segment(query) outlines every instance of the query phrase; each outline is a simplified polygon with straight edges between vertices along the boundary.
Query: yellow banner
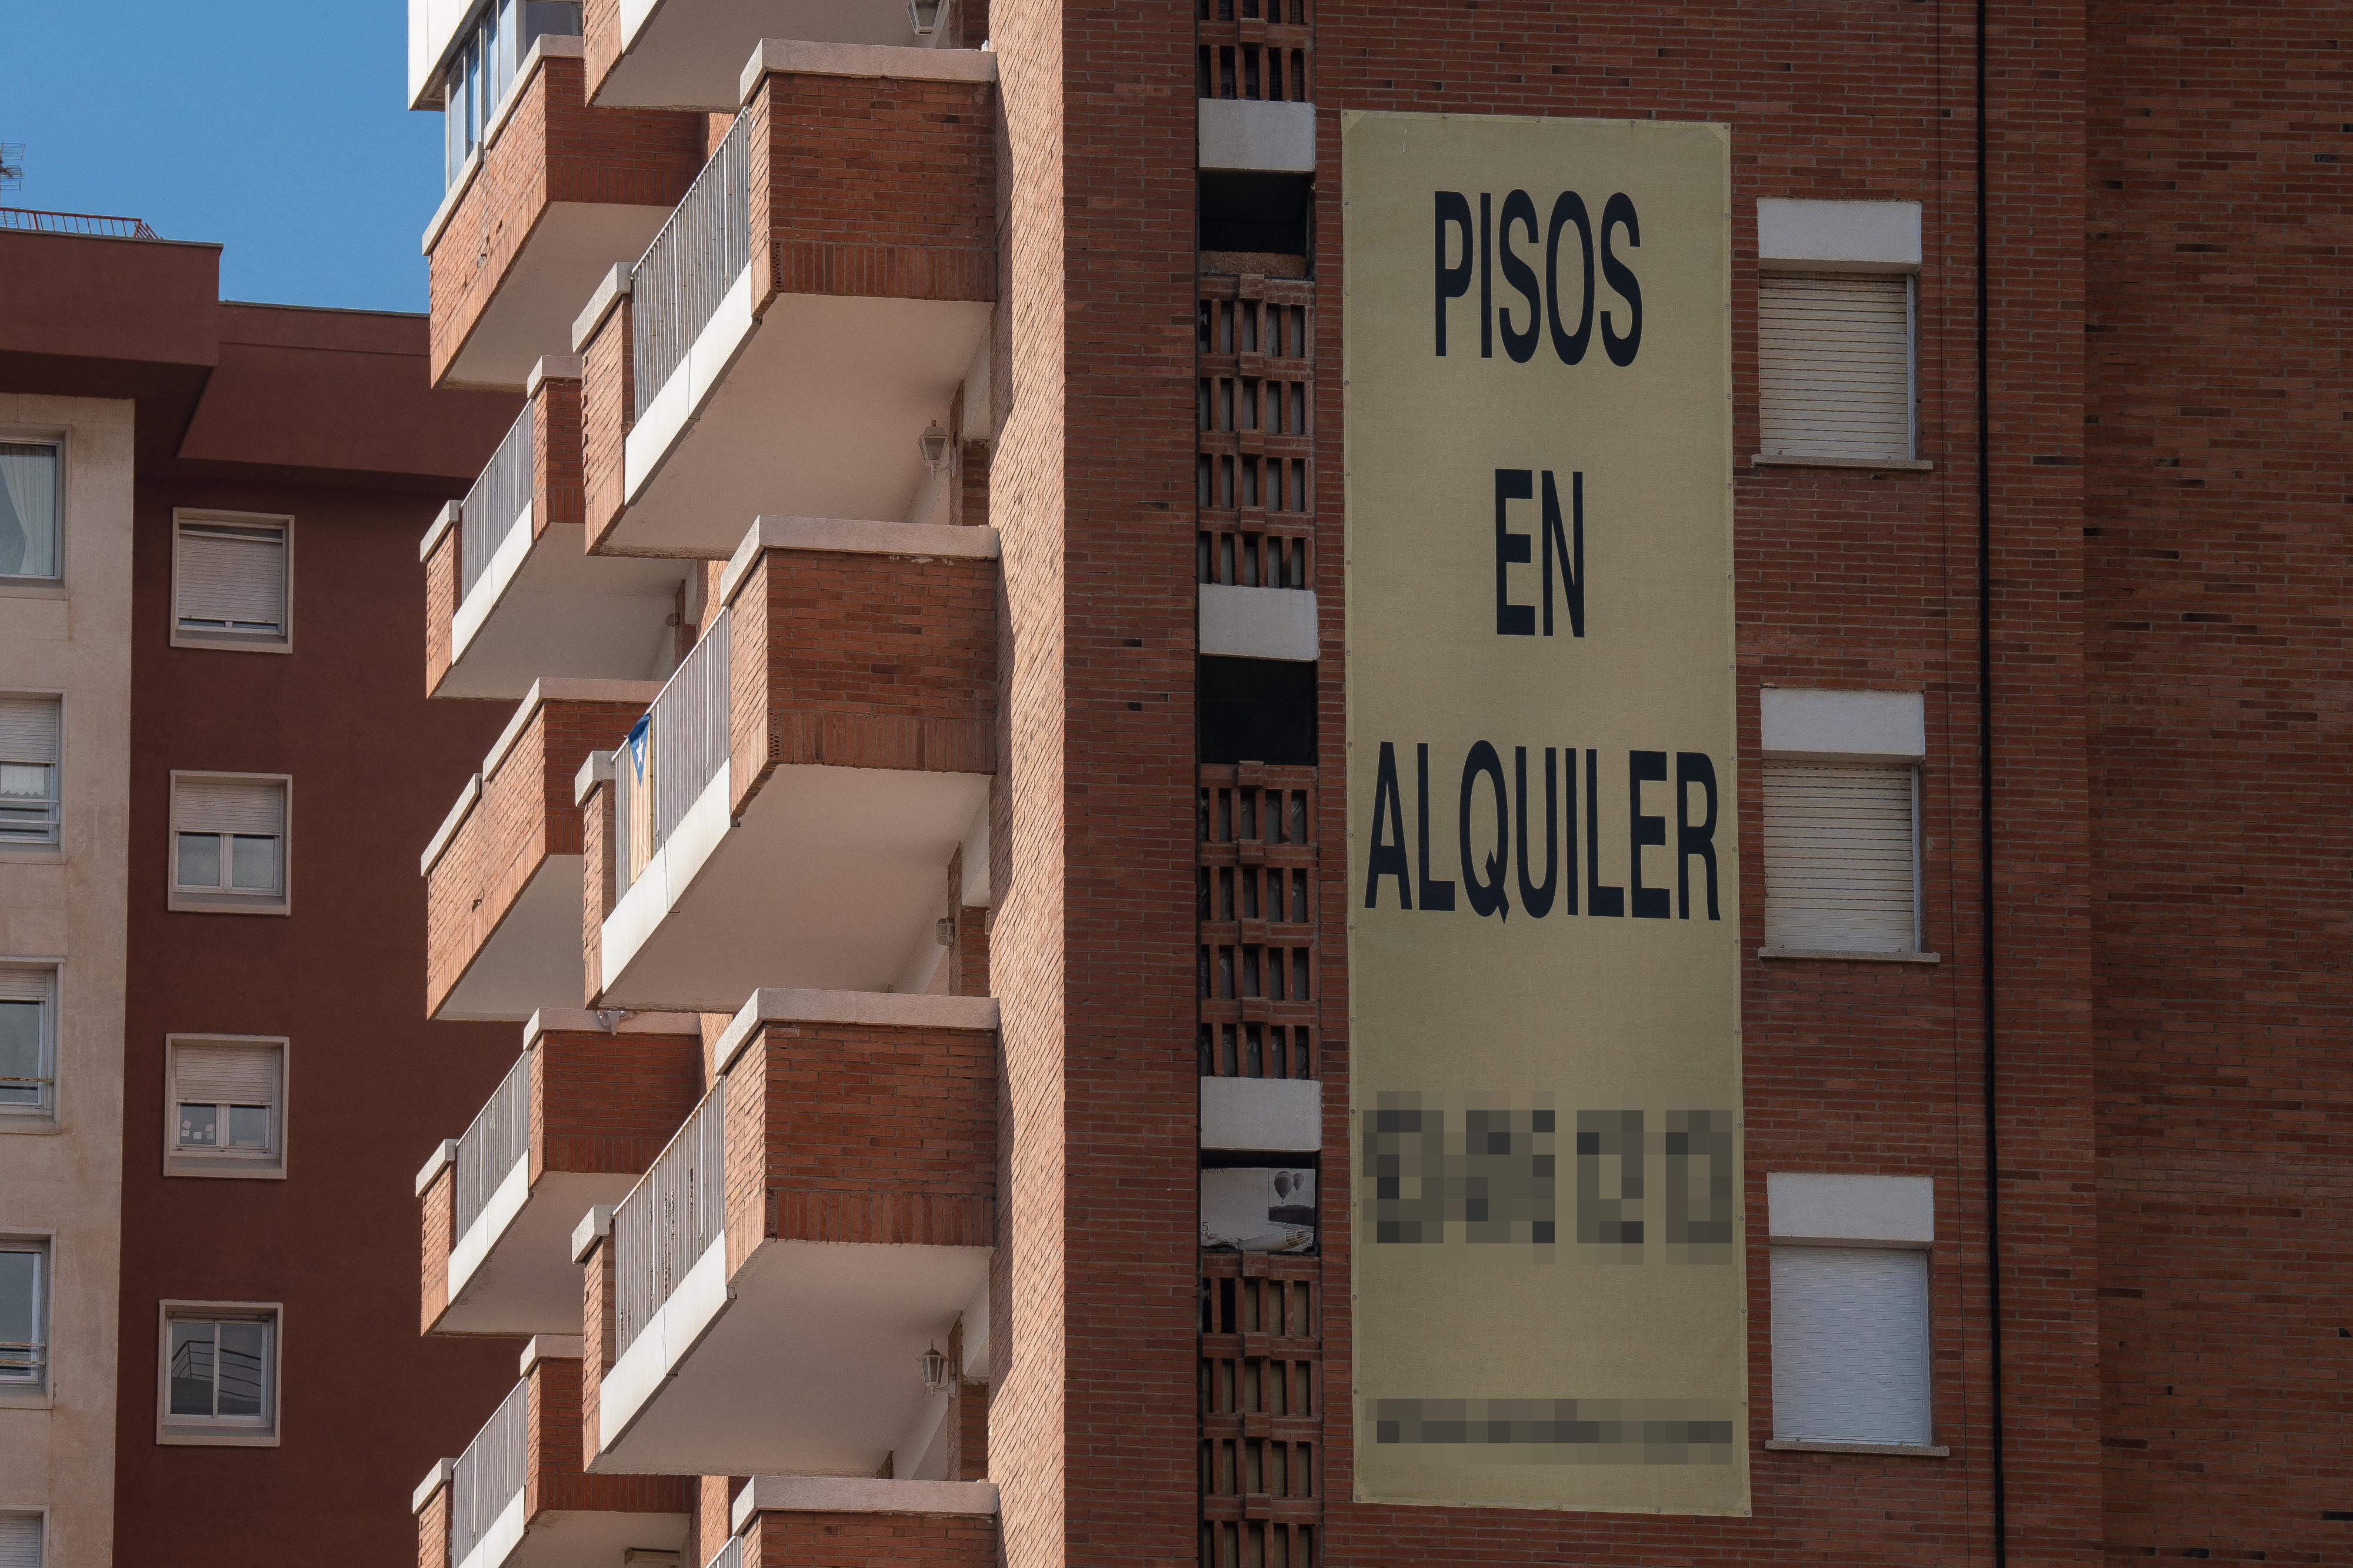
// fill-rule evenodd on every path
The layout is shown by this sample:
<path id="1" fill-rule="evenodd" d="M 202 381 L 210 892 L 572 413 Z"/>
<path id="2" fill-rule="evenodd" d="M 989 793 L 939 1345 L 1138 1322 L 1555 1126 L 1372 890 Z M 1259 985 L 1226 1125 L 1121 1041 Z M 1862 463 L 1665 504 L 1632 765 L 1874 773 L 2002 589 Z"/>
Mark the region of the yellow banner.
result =
<path id="1" fill-rule="evenodd" d="M 1719 124 L 1356 113 L 1343 116 L 1356 1496 L 1366 1501 L 1725 1514 L 1748 1511 L 1738 1026 L 1738 934 L 1731 535 L 1728 132 Z"/>

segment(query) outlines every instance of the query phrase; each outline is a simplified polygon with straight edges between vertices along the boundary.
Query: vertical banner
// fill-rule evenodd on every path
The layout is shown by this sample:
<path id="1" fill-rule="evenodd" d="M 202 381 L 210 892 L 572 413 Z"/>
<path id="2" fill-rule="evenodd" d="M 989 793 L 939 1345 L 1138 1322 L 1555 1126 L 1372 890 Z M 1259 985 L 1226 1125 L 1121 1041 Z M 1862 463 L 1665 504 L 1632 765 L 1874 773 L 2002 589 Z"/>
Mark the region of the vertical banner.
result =
<path id="1" fill-rule="evenodd" d="M 1343 116 L 1356 1496 L 1365 1501 L 1720 1514 L 1747 1512 L 1731 547 L 1728 138 L 1721 125 L 1352 112 Z"/>

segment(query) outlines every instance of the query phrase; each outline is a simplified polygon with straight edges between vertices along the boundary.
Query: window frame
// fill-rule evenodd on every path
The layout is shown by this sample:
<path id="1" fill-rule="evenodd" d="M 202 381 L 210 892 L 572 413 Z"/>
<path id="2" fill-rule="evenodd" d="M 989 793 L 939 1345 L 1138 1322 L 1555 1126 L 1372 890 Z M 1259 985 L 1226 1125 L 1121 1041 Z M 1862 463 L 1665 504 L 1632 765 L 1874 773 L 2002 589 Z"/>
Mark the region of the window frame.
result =
<path id="1" fill-rule="evenodd" d="M 33 1343 L 38 1352 L 39 1374 L 32 1379 L 0 1378 L 0 1408 L 47 1408 L 52 1402 L 51 1374 L 54 1351 L 55 1309 L 56 1236 L 54 1230 L 30 1227 L 0 1227 L 0 1251 L 31 1251 L 41 1260 L 37 1268 L 35 1323 L 38 1337 Z"/>
<path id="2" fill-rule="evenodd" d="M 49 1536 L 48 1524 L 49 1508 L 43 1506 L 0 1505 L 0 1518 L 28 1518 L 36 1521 L 36 1563 L 45 1565 L 49 1562 L 48 1552 Z"/>
<path id="3" fill-rule="evenodd" d="M 268 1301 L 230 1301 L 166 1299 L 158 1302 L 158 1357 L 156 1388 L 156 1441 L 160 1446 L 278 1447 L 280 1442 L 284 1331 L 284 1304 Z M 174 1415 L 171 1410 L 171 1330 L 175 1321 L 257 1321 L 267 1324 L 269 1334 L 265 1358 L 263 1415 L 259 1417 Z M 215 1405 L 219 1402 L 215 1371 Z"/>
<path id="4" fill-rule="evenodd" d="M 174 769 L 169 772 L 164 868 L 168 909 L 174 911 L 266 915 L 290 915 L 291 891 L 292 784 L 291 774 L 206 770 Z M 227 781 L 274 783 L 280 787 L 278 887 L 273 890 L 240 889 L 225 886 L 182 886 L 177 878 L 180 829 L 177 824 L 177 792 L 183 782 Z M 233 846 L 223 846 L 223 870 L 228 871 Z M 226 839 L 248 836 L 224 833 L 212 836 Z"/>
<path id="5" fill-rule="evenodd" d="M 199 648 L 254 653 L 291 654 L 293 639 L 292 615 L 294 604 L 296 517 L 290 514 L 251 512 L 197 508 L 174 508 L 173 512 L 172 559 L 169 601 L 169 646 L 177 648 Z M 284 618 L 280 634 L 275 639 L 227 631 L 213 632 L 184 630 L 181 625 L 182 530 L 188 523 L 245 528 L 278 526 L 281 532 Z"/>
<path id="6" fill-rule="evenodd" d="M 31 1107 L 0 1105 L 0 1132 L 53 1132 L 58 1127 L 58 1068 L 61 1037 L 62 959 L 0 954 L 0 970 L 46 973 L 47 995 L 43 1001 L 42 1038 L 37 1061 L 37 1082 L 47 1084 L 41 1098 Z M 39 1068 L 46 1068 L 46 1077 L 37 1076 Z"/>
<path id="7" fill-rule="evenodd" d="M 167 1177 L 283 1180 L 288 1173 L 288 1110 L 290 1074 L 290 1042 L 288 1037 L 185 1032 L 166 1034 L 164 1064 L 163 1173 Z M 178 1142 L 179 1048 L 189 1044 L 255 1047 L 276 1051 L 276 1076 L 269 1146 L 259 1152 L 221 1148 L 182 1147 Z"/>
<path id="8" fill-rule="evenodd" d="M 0 696 L 55 700 L 58 708 L 58 761 L 48 765 L 50 773 L 50 831 L 47 840 L 0 840 L 0 855 L 17 860 L 58 858 L 63 855 L 63 787 L 67 742 L 67 692 L 31 688 L 13 688 L 0 692 Z M 35 580 L 0 578 L 0 583 Z"/>
<path id="9" fill-rule="evenodd" d="M 47 426 L 0 426 L 0 443 L 51 446 L 56 454 L 56 572 L 47 577 L 0 573 L 0 596 L 55 597 L 63 595 L 69 568 L 69 550 L 71 511 L 71 458 L 69 430 Z"/>

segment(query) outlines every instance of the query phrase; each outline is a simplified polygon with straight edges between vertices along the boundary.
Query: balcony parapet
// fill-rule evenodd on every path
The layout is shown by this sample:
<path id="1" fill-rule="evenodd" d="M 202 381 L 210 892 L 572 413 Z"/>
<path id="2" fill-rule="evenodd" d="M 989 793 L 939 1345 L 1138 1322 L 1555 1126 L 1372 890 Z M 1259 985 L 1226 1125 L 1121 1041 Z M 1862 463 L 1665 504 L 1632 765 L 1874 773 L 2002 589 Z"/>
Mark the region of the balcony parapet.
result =
<path id="1" fill-rule="evenodd" d="M 986 1313 L 987 1260 L 995 1241 L 997 1008 L 992 999 L 766 990 L 754 995 L 712 1047 L 719 1082 L 642 1181 L 604 1221 L 575 1231 L 576 1253 L 588 1268 L 583 1336 L 596 1390 L 590 1470 L 703 1474 L 748 1469 L 869 1477 L 902 1445 L 930 1399 L 915 1373 L 919 1356 Z"/>
<path id="2" fill-rule="evenodd" d="M 566 1264 L 565 1237 L 583 1207 L 617 1202 L 638 1181 L 700 1098 L 703 1079 L 700 1020 L 693 1016 L 644 1015 L 615 1020 L 608 1031 L 593 1014 L 549 1010 L 526 1026 L 524 1050 L 461 1139 L 447 1141 L 417 1177 L 423 1224 L 422 1331 L 432 1334 L 564 1333 L 578 1328 L 578 1278 Z"/>
<path id="3" fill-rule="evenodd" d="M 997 1559 L 997 1488 L 990 1482 L 858 1479 L 844 1477 L 764 1476 L 752 1478 L 738 1493 L 731 1511 L 742 1568 L 759 1568 L 816 1561 L 912 1562 L 966 1568 L 990 1568 Z"/>

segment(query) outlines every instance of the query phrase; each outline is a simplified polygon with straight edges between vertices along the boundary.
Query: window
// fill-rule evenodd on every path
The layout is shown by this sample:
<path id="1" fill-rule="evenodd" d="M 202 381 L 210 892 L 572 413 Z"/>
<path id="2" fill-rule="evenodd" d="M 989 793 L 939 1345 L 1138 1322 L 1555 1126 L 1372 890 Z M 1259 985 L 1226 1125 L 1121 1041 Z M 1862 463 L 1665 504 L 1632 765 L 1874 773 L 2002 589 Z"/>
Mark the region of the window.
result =
<path id="1" fill-rule="evenodd" d="M 290 781 L 280 775 L 202 774 L 175 772 L 172 776 L 172 909 L 284 914 L 288 904 L 287 826 Z"/>
<path id="2" fill-rule="evenodd" d="M 37 1511 L 0 1511 L 0 1568 L 44 1568 L 44 1516 Z"/>
<path id="3" fill-rule="evenodd" d="M 290 603 L 291 518 L 242 514 L 180 511 L 174 513 L 174 542 L 173 645 L 230 647 L 285 653 L 290 647 Z"/>
<path id="4" fill-rule="evenodd" d="M 0 964 L 0 1128 L 29 1120 L 53 1118 L 58 971 L 54 965 Z"/>
<path id="5" fill-rule="evenodd" d="M 61 699 L 46 694 L 0 694 L 0 844 L 22 846 L 55 846 L 58 841 Z"/>
<path id="6" fill-rule="evenodd" d="M 538 37 L 552 35 L 578 37 L 582 30 L 580 7 L 575 0 L 488 0 L 451 56 L 445 78 L 445 184 L 455 184 L 471 155 L 485 142 L 510 86 Z"/>
<path id="7" fill-rule="evenodd" d="M 47 1389 L 47 1339 L 49 1312 L 49 1244 L 46 1238 L 13 1237 L 0 1234 L 0 1395 L 42 1393 Z"/>
<path id="8" fill-rule="evenodd" d="M 1907 766 L 1839 766 L 1767 761 L 1763 769 L 1764 847 L 1767 889 L 1766 937 L 1767 948 L 1794 952 L 1898 952 L 1918 951 L 1915 837 L 1915 770 Z"/>
<path id="9" fill-rule="evenodd" d="M 163 1443 L 269 1446 L 277 1443 L 277 1394 L 281 1309 L 274 1303 L 177 1302 L 163 1303 L 158 1440 Z"/>
<path id="10" fill-rule="evenodd" d="M 56 442 L 0 441 L 0 579 L 55 580 L 59 577 L 60 449 Z"/>
<path id="11" fill-rule="evenodd" d="M 1902 275 L 1766 273 L 1760 277 L 1758 323 L 1760 454 L 1767 458 L 1866 463 L 1913 460 L 1911 279 Z"/>
<path id="12" fill-rule="evenodd" d="M 1933 1182 L 1929 1178 L 1768 1172 L 1774 1446 L 1943 1453 L 1933 1446 L 1928 1257 L 1934 1233 Z"/>
<path id="13" fill-rule="evenodd" d="M 283 1131 L 287 1044 L 279 1038 L 182 1036 L 166 1039 L 166 1102 L 165 1171 L 167 1175 L 281 1178 L 285 1172 Z"/>

